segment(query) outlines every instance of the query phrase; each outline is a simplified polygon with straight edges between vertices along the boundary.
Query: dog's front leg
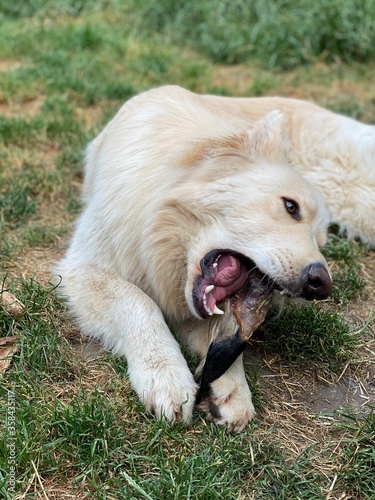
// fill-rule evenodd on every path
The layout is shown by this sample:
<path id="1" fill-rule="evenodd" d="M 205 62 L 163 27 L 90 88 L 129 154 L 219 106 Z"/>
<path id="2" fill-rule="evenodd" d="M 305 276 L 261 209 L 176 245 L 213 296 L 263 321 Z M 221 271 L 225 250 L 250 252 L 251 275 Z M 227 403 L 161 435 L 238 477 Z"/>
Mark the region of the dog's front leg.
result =
<path id="1" fill-rule="evenodd" d="M 200 403 L 199 407 L 209 413 L 210 417 L 219 425 L 224 425 L 231 432 L 242 432 L 248 423 L 251 421 L 255 414 L 251 392 L 247 383 L 243 365 L 243 355 L 241 354 L 226 372 L 222 376 L 211 383 L 211 391 L 207 398 Z"/>
<path id="2" fill-rule="evenodd" d="M 224 374 L 210 384 L 209 392 L 199 404 L 200 408 L 207 412 L 211 419 L 219 425 L 224 425 L 231 432 L 241 432 L 251 420 L 255 414 L 251 393 L 247 382 L 243 364 L 243 355 L 241 354 Z M 216 319 L 187 321 L 179 328 L 180 341 L 200 358 L 200 363 L 196 372 L 196 377 L 200 378 L 205 364 L 207 352 L 211 342 L 218 342 L 226 338 L 229 334 L 233 335 L 238 326 L 233 317 L 228 315 Z M 219 364 L 221 360 L 216 360 Z"/>
<path id="3" fill-rule="evenodd" d="M 81 329 L 86 335 L 100 339 L 105 347 L 126 358 L 128 365 L 128 372 L 131 383 L 145 407 L 154 413 L 158 418 L 165 417 L 172 422 L 182 421 L 187 424 L 191 422 L 196 390 L 196 384 L 177 342 L 171 333 L 157 304 L 147 295 L 135 285 L 92 265 L 73 265 L 65 258 L 56 268 L 56 273 L 62 275 L 62 295 L 67 296 L 69 305 Z"/>

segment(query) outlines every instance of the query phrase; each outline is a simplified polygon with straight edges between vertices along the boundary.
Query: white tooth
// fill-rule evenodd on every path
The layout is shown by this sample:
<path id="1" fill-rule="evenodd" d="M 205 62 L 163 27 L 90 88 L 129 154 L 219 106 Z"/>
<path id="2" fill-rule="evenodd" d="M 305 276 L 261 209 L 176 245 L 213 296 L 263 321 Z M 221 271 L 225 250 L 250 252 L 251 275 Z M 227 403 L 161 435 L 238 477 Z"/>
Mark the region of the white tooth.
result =
<path id="1" fill-rule="evenodd" d="M 205 289 L 205 294 L 207 294 L 213 290 L 214 289 L 214 285 L 208 285 Z"/>
<path id="2" fill-rule="evenodd" d="M 214 269 L 216 268 L 218 264 L 216 263 L 218 262 L 214 262 L 212 266 Z"/>
<path id="3" fill-rule="evenodd" d="M 215 307 L 213 311 L 213 314 L 222 315 L 225 313 L 221 310 L 215 305 Z"/>

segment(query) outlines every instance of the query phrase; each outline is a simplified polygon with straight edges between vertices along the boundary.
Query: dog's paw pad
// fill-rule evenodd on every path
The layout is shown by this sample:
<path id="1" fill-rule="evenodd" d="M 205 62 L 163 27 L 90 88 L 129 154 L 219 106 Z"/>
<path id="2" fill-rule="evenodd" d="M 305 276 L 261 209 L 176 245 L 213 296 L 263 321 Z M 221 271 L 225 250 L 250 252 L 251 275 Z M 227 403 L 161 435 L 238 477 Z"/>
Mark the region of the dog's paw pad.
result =
<path id="1" fill-rule="evenodd" d="M 230 418 L 219 418 L 211 417 L 216 424 L 221 426 L 225 426 L 229 433 L 239 433 L 243 431 L 253 418 L 255 412 L 248 410 L 242 415 L 231 415 Z"/>
<path id="2" fill-rule="evenodd" d="M 218 425 L 225 426 L 228 431 L 232 433 L 241 433 L 254 417 L 255 411 L 251 401 L 251 395 L 250 390 L 248 397 L 242 397 L 236 390 L 224 396 L 219 397 L 215 397 L 214 392 L 212 392 L 210 397 L 199 404 L 198 407 L 203 410 L 208 414 L 208 417 Z"/>
<path id="3" fill-rule="evenodd" d="M 145 405 L 147 410 L 151 413 L 159 420 L 164 420 L 168 422 L 173 425 L 182 422 L 188 425 L 191 423 L 192 417 L 192 413 L 191 404 L 190 406 L 187 401 L 180 404 L 176 404 L 172 402 L 166 405 L 160 404 Z"/>
<path id="4" fill-rule="evenodd" d="M 172 377 L 163 379 L 159 376 L 158 380 L 150 384 L 148 390 L 137 391 L 141 401 L 147 410 L 154 414 L 157 419 L 162 420 L 166 420 L 173 424 L 181 422 L 188 425 L 192 422 L 192 415 L 197 387 L 192 377 L 186 377 L 185 384 L 172 383 Z"/>

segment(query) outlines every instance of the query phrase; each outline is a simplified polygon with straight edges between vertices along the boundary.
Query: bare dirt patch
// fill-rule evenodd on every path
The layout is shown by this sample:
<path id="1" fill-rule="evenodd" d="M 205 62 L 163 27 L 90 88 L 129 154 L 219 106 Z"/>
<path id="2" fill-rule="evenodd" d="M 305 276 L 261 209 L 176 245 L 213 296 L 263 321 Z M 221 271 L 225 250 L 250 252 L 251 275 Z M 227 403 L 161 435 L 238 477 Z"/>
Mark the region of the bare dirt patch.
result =
<path id="1" fill-rule="evenodd" d="M 246 94 L 255 81 L 257 74 L 256 70 L 239 65 L 234 65 L 230 66 L 218 66 L 216 67 L 211 79 L 211 84 L 214 86 L 220 87 L 224 86 L 230 88 L 236 88 L 238 94 Z"/>
<path id="2" fill-rule="evenodd" d="M 10 71 L 16 69 L 17 69 L 22 66 L 21 62 L 16 60 L 0 60 L 0 73 Z"/>
<path id="3" fill-rule="evenodd" d="M 106 107 L 98 105 L 94 106 L 90 106 L 86 108 L 78 107 L 75 110 L 75 116 L 86 125 L 87 129 L 92 127 L 99 122 Z"/>
<path id="4" fill-rule="evenodd" d="M 39 98 L 29 100 L 22 102 L 14 102 L 6 103 L 4 102 L 0 103 L 0 113 L 8 117 L 25 116 L 34 116 L 38 114 L 44 101 L 40 96 Z"/>
<path id="5" fill-rule="evenodd" d="M 43 247 L 36 247 L 26 248 L 18 252 L 8 263 L 8 276 L 11 277 L 35 278 L 44 286 L 48 286 L 51 280 L 52 274 L 51 268 L 54 262 L 61 258 L 64 252 L 63 245 L 56 244 L 55 246 Z"/>
<path id="6" fill-rule="evenodd" d="M 3 168 L 3 175 L 8 177 L 13 175 L 15 170 L 20 171 L 25 168 L 25 165 L 30 164 L 36 166 L 37 170 L 52 171 L 55 167 L 55 159 L 59 156 L 60 152 L 57 148 L 52 145 L 40 144 L 42 145 L 33 145 L 26 149 L 15 145 L 5 148 L 0 145 L 0 153 L 5 151 L 8 165 Z"/>
<path id="7" fill-rule="evenodd" d="M 350 407 L 364 410 L 375 401 L 375 367 L 364 359 L 362 367 L 345 367 L 342 373 L 332 377 L 323 378 L 321 374 L 316 374 L 308 370 L 296 369 L 282 362 L 279 358 L 271 359 L 267 356 L 261 360 L 262 364 L 260 371 L 261 387 L 264 394 L 273 394 L 288 407 L 292 406 L 297 411 L 301 411 L 314 417 L 346 407 Z"/>

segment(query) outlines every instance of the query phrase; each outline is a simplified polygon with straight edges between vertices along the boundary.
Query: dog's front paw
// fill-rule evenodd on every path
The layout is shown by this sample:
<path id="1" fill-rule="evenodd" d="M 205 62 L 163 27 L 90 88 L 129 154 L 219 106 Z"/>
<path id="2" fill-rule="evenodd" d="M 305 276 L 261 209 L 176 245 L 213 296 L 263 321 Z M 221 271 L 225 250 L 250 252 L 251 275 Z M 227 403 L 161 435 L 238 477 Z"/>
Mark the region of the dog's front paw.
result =
<path id="1" fill-rule="evenodd" d="M 197 390 L 197 386 L 192 375 L 189 370 L 182 372 L 173 372 L 166 368 L 164 370 L 158 371 L 151 370 L 130 374 L 132 384 L 145 408 L 150 411 L 159 419 L 165 418 L 173 424 L 178 422 L 182 422 L 187 425 L 191 423 L 194 404 Z"/>
<path id="2" fill-rule="evenodd" d="M 247 384 L 242 384 L 236 387 L 226 385 L 224 377 L 221 378 L 211 383 L 211 391 L 210 396 L 199 404 L 199 408 L 203 409 L 216 424 L 225 426 L 229 432 L 238 433 L 243 431 L 246 426 L 253 418 L 255 413 L 250 390 Z"/>

